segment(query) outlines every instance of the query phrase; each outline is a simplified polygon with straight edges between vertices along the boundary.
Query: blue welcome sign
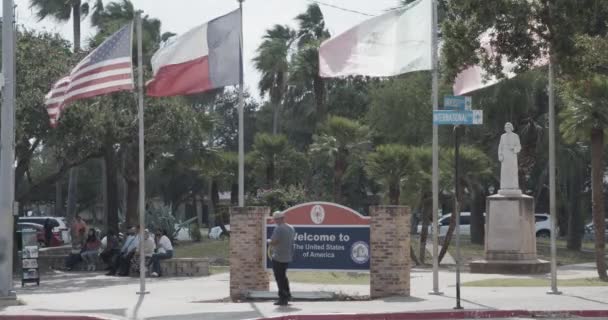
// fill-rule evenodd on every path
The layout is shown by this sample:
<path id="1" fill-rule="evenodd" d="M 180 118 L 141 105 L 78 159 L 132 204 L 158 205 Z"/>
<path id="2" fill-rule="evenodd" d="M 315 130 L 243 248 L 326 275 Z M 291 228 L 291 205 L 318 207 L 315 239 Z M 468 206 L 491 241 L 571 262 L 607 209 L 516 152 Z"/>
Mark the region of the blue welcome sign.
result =
<path id="1" fill-rule="evenodd" d="M 289 270 L 323 270 L 368 271 L 370 267 L 370 219 L 349 208 L 337 204 L 322 202 L 312 202 L 295 206 L 284 211 L 285 215 L 285 221 L 295 228 L 294 259 L 289 265 Z M 266 239 L 270 239 L 276 225 L 272 218 L 267 218 L 266 223 Z M 264 240 L 265 253 L 267 251 L 266 267 L 271 270 L 272 264 L 270 257 L 270 249 Z"/>

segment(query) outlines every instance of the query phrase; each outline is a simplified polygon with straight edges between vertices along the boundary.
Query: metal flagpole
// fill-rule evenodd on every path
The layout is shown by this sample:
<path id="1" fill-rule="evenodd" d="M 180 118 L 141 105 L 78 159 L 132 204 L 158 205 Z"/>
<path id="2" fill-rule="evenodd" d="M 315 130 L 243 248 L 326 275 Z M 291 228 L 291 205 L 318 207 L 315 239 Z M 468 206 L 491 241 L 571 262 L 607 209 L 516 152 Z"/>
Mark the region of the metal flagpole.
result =
<path id="1" fill-rule="evenodd" d="M 555 110 L 554 87 L 554 70 L 551 56 L 549 60 L 548 74 L 549 116 L 549 171 L 550 217 L 551 221 L 550 226 L 550 234 L 551 266 L 551 291 L 547 292 L 550 294 L 562 294 L 558 290 L 557 286 L 556 263 L 556 210 L 556 196 L 555 192 L 556 184 L 555 170 L 556 172 L 555 145 Z"/>
<path id="2" fill-rule="evenodd" d="M 14 148 L 15 136 L 14 122 L 15 112 L 15 53 L 14 49 L 15 41 L 13 8 L 13 0 L 3 0 L 2 45 L 2 74 L 4 85 L 2 94 L 3 102 L 1 113 L 0 143 L 1 147 L 0 162 L 0 181 L 3 181 L 0 188 L 0 289 L 0 300 L 15 300 L 16 296 L 13 290 L 13 249 L 14 243 L 13 239 L 14 189 L 14 164 L 15 152 Z"/>
<path id="3" fill-rule="evenodd" d="M 145 210 L 145 181 L 144 164 L 145 160 L 144 145 L 144 96 L 143 73 L 143 60 L 142 37 L 142 24 L 141 11 L 138 11 L 136 15 L 137 44 L 138 66 L 138 106 L 139 152 L 139 197 L 138 201 L 139 215 L 139 224 L 140 228 L 139 237 L 140 283 L 140 290 L 137 294 L 146 294 L 145 273 L 146 275 L 145 265 L 144 250 Z"/>
<path id="4" fill-rule="evenodd" d="M 243 19 L 242 4 L 244 0 L 238 0 L 241 15 L 240 20 L 241 20 L 240 33 L 240 79 L 238 95 L 238 207 L 245 207 L 244 190 L 244 160 L 245 156 L 244 151 L 244 97 L 243 88 L 244 84 L 243 65 L 242 57 L 243 53 Z"/>
<path id="5" fill-rule="evenodd" d="M 433 124 L 432 139 L 432 211 L 432 216 L 433 256 L 433 290 L 430 294 L 440 295 L 438 279 L 438 268 L 439 264 L 438 259 L 438 242 L 439 240 L 438 235 L 439 231 L 438 222 L 439 216 L 438 212 L 439 174 L 439 167 L 438 163 L 439 159 L 438 148 L 438 125 Z M 433 110 L 438 110 L 438 27 L 437 0 L 433 0 L 432 20 L 432 33 L 431 37 L 432 41 L 432 96 Z"/>

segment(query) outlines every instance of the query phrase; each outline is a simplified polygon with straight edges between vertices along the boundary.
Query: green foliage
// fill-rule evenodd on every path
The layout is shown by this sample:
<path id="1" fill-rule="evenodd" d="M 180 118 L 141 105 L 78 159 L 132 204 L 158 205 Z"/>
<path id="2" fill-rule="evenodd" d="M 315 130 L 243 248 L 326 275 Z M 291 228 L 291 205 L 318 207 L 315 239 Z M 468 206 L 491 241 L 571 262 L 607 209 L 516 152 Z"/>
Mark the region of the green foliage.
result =
<path id="1" fill-rule="evenodd" d="M 173 239 L 176 235 L 177 231 L 175 227 L 176 220 L 172 213 L 172 209 L 168 206 L 162 205 L 149 205 L 146 211 L 146 216 L 147 224 L 150 230 L 155 230 L 160 229 L 165 230 L 170 238 Z"/>
<path id="2" fill-rule="evenodd" d="M 199 225 L 195 223 L 196 224 L 191 224 L 189 227 L 189 233 L 190 237 L 194 242 L 198 242 L 202 241 L 202 238 L 203 236 L 200 230 L 200 226 Z"/>
<path id="3" fill-rule="evenodd" d="M 430 85 L 431 81 L 430 72 L 417 72 L 384 81 L 373 86 L 370 93 L 371 99 L 371 107 L 367 116 L 373 135 L 389 143 L 396 143 L 418 145 L 429 142 L 432 135 L 432 126 L 427 125 L 432 122 L 432 110 Z"/>
<path id="4" fill-rule="evenodd" d="M 401 145 L 388 144 L 390 145 L 381 145 L 377 147 L 375 152 L 371 153 L 367 156 L 366 171 L 370 176 L 383 184 L 389 193 L 391 204 L 398 204 L 401 187 L 402 184 L 414 184 L 413 178 L 419 170 L 411 148 Z"/>
<path id="5" fill-rule="evenodd" d="M 259 190 L 254 200 L 254 203 L 270 207 L 271 211 L 280 210 L 284 210 L 295 205 L 307 202 L 311 200 L 307 195 L 306 191 L 303 187 L 295 185 L 287 185 L 289 186 L 263 190 L 265 189 Z"/>

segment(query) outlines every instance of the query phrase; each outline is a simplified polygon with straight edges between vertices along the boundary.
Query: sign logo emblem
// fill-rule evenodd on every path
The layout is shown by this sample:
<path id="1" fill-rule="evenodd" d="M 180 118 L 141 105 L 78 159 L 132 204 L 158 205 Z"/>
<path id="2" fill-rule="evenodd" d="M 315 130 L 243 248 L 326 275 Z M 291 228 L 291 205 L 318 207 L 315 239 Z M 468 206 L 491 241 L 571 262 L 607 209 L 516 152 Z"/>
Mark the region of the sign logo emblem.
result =
<path id="1" fill-rule="evenodd" d="M 363 264 L 369 261 L 370 256 L 369 247 L 367 243 L 362 241 L 359 241 L 354 243 L 351 247 L 351 258 L 355 263 L 359 264 Z"/>
<path id="2" fill-rule="evenodd" d="M 314 205 L 311 210 L 310 215 L 310 216 L 312 220 L 315 224 L 322 224 L 324 220 L 325 216 L 325 212 L 323 207 L 320 205 Z"/>

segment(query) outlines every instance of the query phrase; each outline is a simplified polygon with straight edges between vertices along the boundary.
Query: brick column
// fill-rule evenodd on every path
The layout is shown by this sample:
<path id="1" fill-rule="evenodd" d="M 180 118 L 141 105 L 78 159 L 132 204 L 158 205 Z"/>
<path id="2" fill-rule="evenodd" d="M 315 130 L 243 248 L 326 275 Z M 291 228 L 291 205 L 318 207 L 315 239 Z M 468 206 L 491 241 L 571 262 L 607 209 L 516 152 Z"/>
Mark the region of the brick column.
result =
<path id="1" fill-rule="evenodd" d="M 262 244 L 264 231 L 264 220 L 269 214 L 271 210 L 267 207 L 230 207 L 230 225 L 231 229 L 230 244 L 230 296 L 233 301 L 240 300 L 251 290 L 269 291 L 269 286 L 268 276 L 263 265 L 265 262 L 265 255 Z"/>
<path id="2" fill-rule="evenodd" d="M 410 208 L 405 206 L 375 206 L 370 208 L 371 215 L 370 236 L 371 257 L 370 274 L 370 294 L 371 298 L 380 298 L 390 296 L 410 296 Z"/>

